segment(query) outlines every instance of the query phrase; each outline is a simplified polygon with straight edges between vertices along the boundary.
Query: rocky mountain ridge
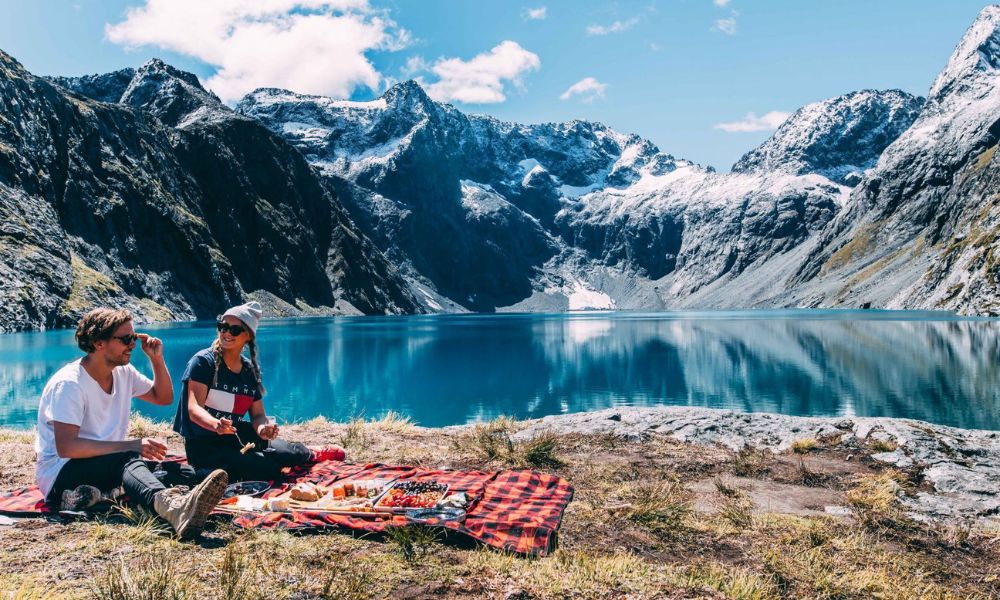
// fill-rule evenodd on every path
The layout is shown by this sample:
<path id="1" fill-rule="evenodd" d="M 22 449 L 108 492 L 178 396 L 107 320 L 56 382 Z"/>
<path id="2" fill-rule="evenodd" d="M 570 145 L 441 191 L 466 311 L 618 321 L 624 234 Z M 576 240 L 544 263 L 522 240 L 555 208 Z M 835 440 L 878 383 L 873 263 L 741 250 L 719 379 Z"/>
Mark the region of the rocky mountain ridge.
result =
<path id="1" fill-rule="evenodd" d="M 826 175 L 853 173 L 870 165 L 895 134 L 907 129 L 922 101 L 898 91 L 858 93 L 813 106 L 756 152 L 770 161 L 744 157 L 740 172 L 722 174 L 665 153 L 640 136 L 620 134 L 600 124 L 580 121 L 558 124 L 523 125 L 465 113 L 430 100 L 416 82 L 404 82 L 373 102 L 348 102 L 272 89 L 257 90 L 240 101 L 236 111 L 259 120 L 296 147 L 330 179 L 348 182 L 353 192 L 342 194 L 359 223 L 383 249 L 420 283 L 438 308 L 449 301 L 471 310 L 607 308 L 660 308 L 676 306 L 710 284 L 739 275 L 750 266 L 798 247 L 833 219 L 851 189 Z M 797 157 L 788 149 L 788 160 L 811 161 L 812 167 L 780 168 L 774 164 L 780 147 L 794 148 L 795 134 L 804 141 Z M 409 236 L 411 229 L 434 233 Z M 435 267 L 443 261 L 449 268 L 442 273 Z"/>
<path id="2" fill-rule="evenodd" d="M 61 86 L 32 75 L 7 54 L 0 54 L 0 208 L 4 215 L 0 268 L 11 285 L 4 287 L 0 331 L 66 326 L 94 304 L 131 307 L 140 320 L 208 318 L 253 293 L 283 311 L 412 312 L 419 309 L 398 273 L 354 226 L 329 186 L 319 179 L 300 154 L 255 122 L 225 108 L 193 78 L 154 60 L 135 72 L 124 87 L 128 70 L 106 76 L 60 80 Z"/>

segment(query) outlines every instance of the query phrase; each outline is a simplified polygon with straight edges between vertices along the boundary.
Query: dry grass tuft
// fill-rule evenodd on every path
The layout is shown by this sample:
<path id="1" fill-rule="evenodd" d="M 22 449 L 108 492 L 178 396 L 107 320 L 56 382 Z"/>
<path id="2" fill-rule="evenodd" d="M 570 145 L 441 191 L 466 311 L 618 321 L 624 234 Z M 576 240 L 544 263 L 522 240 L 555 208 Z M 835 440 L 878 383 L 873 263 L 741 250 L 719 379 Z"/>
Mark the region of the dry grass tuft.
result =
<path id="1" fill-rule="evenodd" d="M 722 478 L 716 478 L 713 482 L 717 492 L 724 497 L 735 497 L 743 493 L 742 490 L 726 481 Z"/>
<path id="2" fill-rule="evenodd" d="M 975 529 L 972 521 L 964 520 L 959 522 L 939 524 L 935 524 L 930 527 L 931 533 L 940 540 L 943 545 L 950 548 L 967 548 L 974 534 Z"/>
<path id="3" fill-rule="evenodd" d="M 143 438 L 149 437 L 165 439 L 175 435 L 172 429 L 172 425 L 166 422 L 155 421 L 147 417 L 136 412 L 132 412 L 129 420 L 128 437 Z"/>
<path id="4" fill-rule="evenodd" d="M 893 452 L 898 449 L 898 444 L 892 440 L 886 440 L 875 438 L 869 441 L 869 447 L 873 453 Z"/>
<path id="5" fill-rule="evenodd" d="M 32 578 L 21 578 L 14 574 L 2 573 L 0 577 L 0 599 L 5 600 L 61 600 L 68 597 L 50 588 L 51 586 L 40 583 Z"/>
<path id="6" fill-rule="evenodd" d="M 720 492 L 719 497 L 714 501 L 720 515 L 725 521 L 738 530 L 747 530 L 753 528 L 755 521 L 755 504 L 746 491 L 738 488 L 726 488 L 726 493 Z"/>
<path id="7" fill-rule="evenodd" d="M 799 480 L 803 485 L 813 487 L 822 486 L 829 482 L 829 476 L 812 470 L 808 466 L 803 456 L 799 456 L 798 473 Z"/>
<path id="8" fill-rule="evenodd" d="M 331 561 L 324 565 L 323 570 L 329 574 L 326 578 L 318 595 L 325 600 L 368 600 L 374 597 L 380 597 L 378 588 L 385 582 L 380 582 L 371 564 L 367 564 L 357 552 L 350 553 L 338 553 L 331 556 Z"/>
<path id="9" fill-rule="evenodd" d="M 410 525 L 402 527 L 388 527 L 384 533 L 385 537 L 395 544 L 397 550 L 406 562 L 412 563 L 425 556 L 428 552 L 438 541 L 441 534 L 438 529 L 421 525 Z"/>
<path id="10" fill-rule="evenodd" d="M 768 471 L 768 464 L 771 460 L 772 456 L 769 450 L 763 449 L 758 449 L 746 446 L 733 455 L 731 469 L 734 474 L 741 477 L 759 477 Z"/>
<path id="11" fill-rule="evenodd" d="M 0 443 L 29 444 L 33 443 L 35 434 L 34 428 L 27 430 L 19 430 L 3 428 L 4 429 L 0 429 Z"/>
<path id="12" fill-rule="evenodd" d="M 93 597 L 99 600 L 185 600 L 195 597 L 189 587 L 191 579 L 175 576 L 172 562 L 159 557 L 143 555 L 132 560 L 128 565 L 124 559 L 115 560 L 100 577 L 96 579 Z"/>
<path id="13" fill-rule="evenodd" d="M 728 598 L 739 600 L 770 600 L 782 597 L 772 577 L 756 573 L 748 569 L 715 563 L 707 563 L 680 570 L 674 577 L 675 582 L 682 587 L 695 591 L 699 591 L 705 588 L 713 589 L 723 594 Z"/>
<path id="14" fill-rule="evenodd" d="M 324 415 L 319 415 L 310 419 L 303 421 L 300 425 L 305 428 L 324 428 L 328 426 L 333 422 Z"/>
<path id="15" fill-rule="evenodd" d="M 375 585 L 374 576 L 369 569 L 353 564 L 339 563 L 333 568 L 329 569 L 330 574 L 327 578 L 320 593 L 320 598 L 334 600 L 368 600 L 373 597 L 372 590 Z"/>
<path id="16" fill-rule="evenodd" d="M 472 460 L 479 463 L 521 468 L 559 468 L 565 465 L 564 461 L 557 456 L 556 452 L 561 437 L 550 431 L 544 431 L 525 441 L 515 443 L 510 436 L 518 430 L 518 423 L 511 418 L 501 416 L 489 422 L 476 425 L 467 433 L 454 442 L 455 449 L 470 451 L 472 455 Z"/>
<path id="17" fill-rule="evenodd" d="M 360 417 L 352 418 L 347 424 L 339 440 L 340 445 L 346 449 L 364 450 L 370 447 L 372 443 L 371 435 L 368 430 L 366 421 Z"/>
<path id="18" fill-rule="evenodd" d="M 515 446 L 516 457 L 524 464 L 531 467 L 550 468 L 559 468 L 565 464 L 555 453 L 559 437 L 551 431 L 545 431 L 527 441 Z"/>
<path id="19" fill-rule="evenodd" d="M 854 485 L 846 494 L 847 500 L 860 522 L 869 527 L 879 525 L 890 524 L 902 517 L 897 495 L 902 489 L 901 484 L 906 481 L 906 477 L 899 471 L 892 468 L 877 474 L 861 476 L 855 479 Z"/>
<path id="20" fill-rule="evenodd" d="M 239 544 L 231 544 L 226 547 L 219 570 L 219 579 L 220 597 L 230 600 L 250 600 L 260 595 L 257 588 L 256 575 L 258 562 L 251 556 L 246 547 Z"/>
<path id="21" fill-rule="evenodd" d="M 511 576 L 517 581 L 524 583 L 539 596 L 556 598 L 579 597 L 587 598 L 596 597 L 620 598 L 648 589 L 652 569 L 649 564 L 633 554 L 622 552 L 611 554 L 593 554 L 582 551 L 557 550 L 552 556 L 534 561 L 519 561 Z"/>
<path id="22" fill-rule="evenodd" d="M 934 599 L 985 598 L 985 594 L 973 593 L 955 593 L 941 586 L 939 579 L 948 576 L 931 563 L 918 560 L 885 543 L 878 537 L 865 534 L 849 533 L 845 535 L 832 535 L 823 543 L 804 548 L 791 539 L 789 543 L 773 545 L 764 553 L 765 566 L 785 591 L 785 597 L 838 598 Z"/>
<path id="23" fill-rule="evenodd" d="M 122 530 L 115 533 L 123 534 L 126 539 L 136 543 L 145 543 L 171 536 L 174 532 L 170 525 L 153 512 L 141 506 L 116 503 L 114 507 L 116 512 L 109 517 L 109 521 L 123 520 L 129 527 L 117 528 Z"/>
<path id="24" fill-rule="evenodd" d="M 693 510 L 691 494 L 681 483 L 675 480 L 641 482 L 626 488 L 620 498 L 625 504 L 618 508 L 624 518 L 659 531 L 674 531 L 683 527 Z"/>
<path id="25" fill-rule="evenodd" d="M 394 411 L 389 411 L 380 419 L 371 421 L 372 428 L 388 434 L 401 434 L 411 432 L 415 427 L 415 425 L 410 417 L 401 414 Z"/>
<path id="26" fill-rule="evenodd" d="M 501 416 L 489 422 L 475 425 L 465 438 L 469 447 L 479 460 L 489 463 L 513 455 L 514 446 L 510 436 L 514 430 L 514 421 L 508 417 Z"/>
<path id="27" fill-rule="evenodd" d="M 803 439 L 798 439 L 792 442 L 791 449 L 795 454 L 808 454 L 819 446 L 819 442 L 813 438 L 801 438 Z"/>

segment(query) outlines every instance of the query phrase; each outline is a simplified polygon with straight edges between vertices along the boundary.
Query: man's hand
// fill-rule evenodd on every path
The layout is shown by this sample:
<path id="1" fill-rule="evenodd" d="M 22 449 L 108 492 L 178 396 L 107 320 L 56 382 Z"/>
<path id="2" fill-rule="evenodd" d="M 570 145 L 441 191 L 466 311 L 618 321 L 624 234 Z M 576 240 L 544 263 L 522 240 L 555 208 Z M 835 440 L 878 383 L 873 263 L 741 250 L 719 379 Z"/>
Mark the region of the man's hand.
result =
<path id="1" fill-rule="evenodd" d="M 161 339 L 142 333 L 137 333 L 138 338 L 141 340 L 142 347 L 142 351 L 152 360 L 163 357 L 163 345 Z"/>
<path id="2" fill-rule="evenodd" d="M 257 429 L 257 433 L 260 438 L 268 441 L 276 439 L 279 433 L 279 429 L 277 425 L 264 423 L 258 426 Z"/>
<path id="3" fill-rule="evenodd" d="M 153 438 L 143 438 L 140 440 L 141 446 L 140 453 L 142 458 L 146 460 L 157 461 L 163 460 L 166 457 L 167 447 L 163 442 Z"/>
<path id="4" fill-rule="evenodd" d="M 236 433 L 236 429 L 232 426 L 232 422 L 230 419 L 222 418 L 217 420 L 214 430 L 218 435 L 227 435 Z"/>

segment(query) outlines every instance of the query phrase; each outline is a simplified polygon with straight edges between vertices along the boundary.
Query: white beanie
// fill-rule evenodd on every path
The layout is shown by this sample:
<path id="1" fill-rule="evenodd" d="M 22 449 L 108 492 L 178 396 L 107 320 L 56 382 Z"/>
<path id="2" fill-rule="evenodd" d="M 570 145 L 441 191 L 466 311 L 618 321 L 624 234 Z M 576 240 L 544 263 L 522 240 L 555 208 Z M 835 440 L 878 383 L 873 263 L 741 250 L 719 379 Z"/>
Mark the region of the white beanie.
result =
<path id="1" fill-rule="evenodd" d="M 237 318 L 243 322 L 251 331 L 255 336 L 259 320 L 262 315 L 262 306 L 256 301 L 252 301 L 245 304 L 233 307 L 227 310 L 222 316 L 232 316 Z"/>

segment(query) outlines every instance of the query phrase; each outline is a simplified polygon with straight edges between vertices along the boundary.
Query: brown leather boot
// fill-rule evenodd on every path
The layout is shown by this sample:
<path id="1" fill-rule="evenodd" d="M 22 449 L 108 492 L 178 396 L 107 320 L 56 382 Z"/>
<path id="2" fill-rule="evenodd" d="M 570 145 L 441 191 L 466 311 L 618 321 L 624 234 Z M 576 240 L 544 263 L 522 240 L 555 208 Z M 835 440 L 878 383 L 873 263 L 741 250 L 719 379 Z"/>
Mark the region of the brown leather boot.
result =
<path id="1" fill-rule="evenodd" d="M 228 475 L 224 470 L 216 469 L 198 485 L 189 492 L 176 488 L 168 488 L 157 493 L 154 497 L 154 507 L 157 513 L 171 524 L 180 538 L 186 539 L 196 536 L 202 529 L 209 515 L 222 497 L 228 484 Z"/>

